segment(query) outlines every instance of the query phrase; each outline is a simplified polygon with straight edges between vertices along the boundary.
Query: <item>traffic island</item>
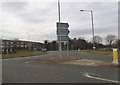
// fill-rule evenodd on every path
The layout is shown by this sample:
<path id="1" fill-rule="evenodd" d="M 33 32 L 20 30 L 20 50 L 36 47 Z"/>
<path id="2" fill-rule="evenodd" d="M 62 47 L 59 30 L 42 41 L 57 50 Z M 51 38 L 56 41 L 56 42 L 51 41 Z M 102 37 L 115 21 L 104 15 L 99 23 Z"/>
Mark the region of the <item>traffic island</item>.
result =
<path id="1" fill-rule="evenodd" d="M 35 62 L 39 62 L 52 63 L 61 63 L 70 61 L 79 60 L 82 58 L 78 57 L 69 57 L 63 56 L 65 57 L 55 57 L 43 58 L 35 61 Z"/>
<path id="2" fill-rule="evenodd" d="M 77 60 L 64 62 L 61 64 L 71 64 L 78 65 L 91 66 L 115 66 L 116 67 L 117 66 L 118 68 L 118 65 L 114 64 L 111 62 L 100 61 L 87 59 L 79 59 L 81 60 Z"/>
<path id="3" fill-rule="evenodd" d="M 80 50 L 80 52 L 91 54 L 104 55 L 112 55 L 112 51 L 109 51 L 105 50 L 107 51 L 101 50 Z"/>
<path id="4" fill-rule="evenodd" d="M 111 63 L 113 62 L 100 61 L 87 59 L 83 59 L 79 57 L 48 57 L 50 58 L 45 58 L 39 59 L 33 62 L 36 63 L 53 63 L 66 64 L 77 65 L 90 66 L 112 66 L 116 67 L 117 66 L 118 68 L 118 65 Z"/>

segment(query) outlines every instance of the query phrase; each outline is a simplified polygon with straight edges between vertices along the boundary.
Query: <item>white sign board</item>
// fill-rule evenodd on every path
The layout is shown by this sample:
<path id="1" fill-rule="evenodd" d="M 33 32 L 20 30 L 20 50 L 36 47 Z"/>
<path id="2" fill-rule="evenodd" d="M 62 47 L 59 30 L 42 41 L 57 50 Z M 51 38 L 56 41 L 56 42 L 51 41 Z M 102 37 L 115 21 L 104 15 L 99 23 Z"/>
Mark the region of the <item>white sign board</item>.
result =
<path id="1" fill-rule="evenodd" d="M 68 36 L 69 32 L 70 32 L 68 28 L 69 26 L 69 24 L 67 23 L 57 23 L 57 36 L 58 34 L 57 39 L 59 41 L 68 41 L 69 37 Z M 60 39 L 60 37 L 61 37 L 61 38 Z"/>
<path id="2" fill-rule="evenodd" d="M 60 35 L 61 32 L 61 35 L 68 36 L 68 35 L 70 31 L 67 29 L 60 29 L 60 33 L 58 29 L 57 28 L 57 35 Z"/>
<path id="3" fill-rule="evenodd" d="M 61 41 L 68 41 L 69 39 L 69 37 L 67 36 L 61 36 Z M 60 38 L 58 35 L 57 37 L 58 41 Z"/>

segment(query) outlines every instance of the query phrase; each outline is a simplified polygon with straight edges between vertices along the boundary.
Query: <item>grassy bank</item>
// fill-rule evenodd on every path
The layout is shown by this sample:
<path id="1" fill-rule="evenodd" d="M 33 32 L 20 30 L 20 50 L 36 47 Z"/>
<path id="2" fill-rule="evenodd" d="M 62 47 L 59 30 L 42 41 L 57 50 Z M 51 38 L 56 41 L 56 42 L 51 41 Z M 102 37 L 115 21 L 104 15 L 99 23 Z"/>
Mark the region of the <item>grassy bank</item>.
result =
<path id="1" fill-rule="evenodd" d="M 45 54 L 47 53 L 39 52 L 32 52 L 24 51 L 26 52 L 20 51 L 22 52 L 18 51 L 14 54 L 10 54 L 6 55 L 8 54 L 3 54 L 2 56 L 3 60 L 5 58 L 12 58 L 23 57 L 32 56 Z"/>
<path id="2" fill-rule="evenodd" d="M 108 51 L 96 50 L 80 50 L 80 52 L 85 52 L 86 53 L 93 54 L 106 55 L 112 55 L 114 53 L 112 51 Z"/>
<path id="3" fill-rule="evenodd" d="M 42 62 L 55 63 L 59 63 L 63 62 L 76 60 L 80 60 L 82 58 L 76 57 L 48 57 L 50 58 L 45 58 L 34 61 L 37 62 Z"/>
<path id="4" fill-rule="evenodd" d="M 120 60 L 120 54 L 118 54 L 118 60 Z"/>

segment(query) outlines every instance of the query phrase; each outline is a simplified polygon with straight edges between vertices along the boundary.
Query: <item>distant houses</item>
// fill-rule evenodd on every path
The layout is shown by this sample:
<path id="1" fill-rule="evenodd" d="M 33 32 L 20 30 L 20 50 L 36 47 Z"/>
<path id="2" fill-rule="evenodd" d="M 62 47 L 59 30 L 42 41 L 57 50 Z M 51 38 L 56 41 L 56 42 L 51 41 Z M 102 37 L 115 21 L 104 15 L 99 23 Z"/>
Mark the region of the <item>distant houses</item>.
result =
<path id="1" fill-rule="evenodd" d="M 1 44 L 2 48 L 5 48 L 10 47 L 16 50 L 24 50 L 37 51 L 41 51 L 44 46 L 44 44 L 39 42 L 26 41 L 18 40 L 2 40 Z"/>

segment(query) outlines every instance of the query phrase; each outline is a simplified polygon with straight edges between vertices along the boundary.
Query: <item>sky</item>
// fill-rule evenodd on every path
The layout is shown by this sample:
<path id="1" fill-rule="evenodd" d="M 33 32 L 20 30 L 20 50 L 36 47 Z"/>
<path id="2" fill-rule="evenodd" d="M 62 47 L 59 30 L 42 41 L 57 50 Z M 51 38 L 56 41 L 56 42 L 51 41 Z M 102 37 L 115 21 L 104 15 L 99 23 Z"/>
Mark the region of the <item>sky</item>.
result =
<path id="1" fill-rule="evenodd" d="M 53 40 L 57 40 L 56 29 L 56 22 L 58 22 L 58 10 L 57 5 L 58 7 L 57 0 L 11 0 L 0 1 L 0 33 L 2 38 L 5 39 L 16 39 L 27 40 L 43 42 L 46 40 L 52 41 Z M 85 11 L 81 12 L 80 10 L 84 9 L 85 10 L 92 10 L 94 15 L 93 14 L 94 22 L 94 29 L 95 35 L 98 35 L 102 37 L 103 38 L 109 34 L 112 34 L 118 36 L 118 4 L 117 0 L 113 1 L 109 0 L 100 1 L 96 0 L 84 0 L 84 2 L 79 0 L 61 0 L 61 4 L 60 2 L 61 8 L 61 22 L 64 22 L 69 24 L 69 28 L 68 28 L 70 31 L 69 36 L 71 39 L 75 38 L 84 37 L 86 40 L 91 41 L 92 37 L 91 21 L 91 17 L 90 12 Z"/>

